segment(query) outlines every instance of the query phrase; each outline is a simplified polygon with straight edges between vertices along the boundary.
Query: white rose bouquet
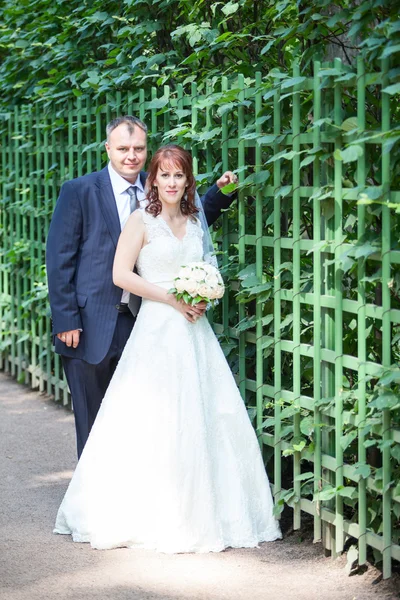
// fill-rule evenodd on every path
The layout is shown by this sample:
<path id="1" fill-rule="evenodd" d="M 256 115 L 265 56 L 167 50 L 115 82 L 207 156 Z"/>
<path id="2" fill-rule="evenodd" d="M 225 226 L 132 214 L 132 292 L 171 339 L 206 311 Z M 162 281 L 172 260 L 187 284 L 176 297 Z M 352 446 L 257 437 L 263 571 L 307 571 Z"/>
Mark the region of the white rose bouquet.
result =
<path id="1" fill-rule="evenodd" d="M 174 279 L 175 287 L 168 292 L 174 294 L 178 300 L 183 299 L 187 304 L 194 305 L 200 302 L 206 302 L 212 305 L 224 295 L 225 287 L 221 275 L 217 268 L 210 264 L 202 261 L 203 262 L 193 262 L 181 267 L 177 277 Z"/>

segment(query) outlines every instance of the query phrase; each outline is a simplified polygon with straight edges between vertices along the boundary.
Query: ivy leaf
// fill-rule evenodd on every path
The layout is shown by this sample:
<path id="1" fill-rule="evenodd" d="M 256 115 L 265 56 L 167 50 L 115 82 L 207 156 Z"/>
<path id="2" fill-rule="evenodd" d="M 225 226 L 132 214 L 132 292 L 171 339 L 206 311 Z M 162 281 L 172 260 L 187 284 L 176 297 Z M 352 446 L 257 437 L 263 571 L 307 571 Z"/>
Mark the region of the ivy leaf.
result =
<path id="1" fill-rule="evenodd" d="M 231 1 L 227 3 L 229 4 L 225 4 L 225 6 L 223 6 L 221 10 L 227 16 L 236 13 L 239 7 L 239 3 L 237 2 L 231 2 Z"/>
<path id="2" fill-rule="evenodd" d="M 314 418 L 311 416 L 310 416 L 303 418 L 300 422 L 300 430 L 302 434 L 308 437 L 310 437 L 314 430 Z"/>
<path id="3" fill-rule="evenodd" d="M 384 59 L 390 56 L 394 53 L 400 52 L 400 44 L 395 44 L 397 45 L 390 45 L 385 48 L 380 58 L 383 59 Z"/>
<path id="4" fill-rule="evenodd" d="M 383 89 L 382 88 L 382 92 L 390 94 L 390 95 L 400 93 L 400 81 L 399 83 L 393 84 Z"/>
<path id="5" fill-rule="evenodd" d="M 263 340 L 261 345 L 261 349 L 263 349 L 263 350 L 269 347 L 274 344 L 274 338 L 269 336 L 268 337 L 266 336 Z"/>
<path id="6" fill-rule="evenodd" d="M 355 468 L 355 473 L 360 476 L 361 479 L 367 479 L 371 474 L 371 468 L 368 464 L 362 463 L 356 463 Z"/>
<path id="7" fill-rule="evenodd" d="M 356 439 L 358 434 L 357 431 L 358 430 L 354 430 L 349 432 L 349 433 L 342 436 L 341 435 L 340 444 L 342 449 L 344 450 Z"/>
<path id="8" fill-rule="evenodd" d="M 286 79 L 282 82 L 281 87 L 283 89 L 297 85 L 304 82 L 306 79 L 306 77 L 298 76 L 299 77 L 294 77 L 287 79 Z"/>
<path id="9" fill-rule="evenodd" d="M 341 127 L 341 129 L 347 132 L 352 131 L 358 128 L 358 124 L 357 117 L 352 117 L 345 120 L 340 127 Z"/>
<path id="10" fill-rule="evenodd" d="M 165 97 L 154 99 L 148 103 L 147 107 L 149 110 L 154 109 L 160 109 L 164 107 L 168 104 L 168 98 Z"/>
<path id="11" fill-rule="evenodd" d="M 331 486 L 325 486 L 321 491 L 314 495 L 314 496 L 313 500 L 326 501 L 328 501 L 332 499 L 336 494 L 336 489 Z"/>
<path id="12" fill-rule="evenodd" d="M 253 173 L 246 178 L 242 184 L 240 184 L 240 187 L 242 187 L 254 184 L 255 185 L 264 183 L 268 180 L 270 176 L 270 172 L 266 170 L 265 171 L 261 171 L 257 173 Z"/>
<path id="13" fill-rule="evenodd" d="M 299 475 L 294 478 L 294 481 L 302 481 L 309 480 L 314 478 L 314 473 L 310 472 L 306 472 Z"/>
<path id="14" fill-rule="evenodd" d="M 293 444 L 293 448 L 296 452 L 300 452 L 304 449 L 306 444 L 304 440 L 302 440 L 297 444 Z"/>
<path id="15" fill-rule="evenodd" d="M 252 263 L 240 271 L 237 275 L 239 279 L 243 280 L 247 278 L 248 277 L 257 275 L 256 274 L 256 264 Z"/>
<path id="16" fill-rule="evenodd" d="M 343 496 L 341 497 L 353 498 L 356 496 L 357 488 L 353 486 L 338 486 L 337 491 L 338 495 Z"/>
<path id="17" fill-rule="evenodd" d="M 334 153 L 334 158 L 337 160 L 343 161 L 344 164 L 355 161 L 365 153 L 362 147 L 358 145 L 352 145 L 345 149 L 346 150 L 341 150 L 337 149 Z"/>
<path id="18" fill-rule="evenodd" d="M 256 318 L 253 314 L 251 317 L 247 317 L 242 320 L 236 325 L 236 329 L 237 333 L 241 333 L 249 329 L 254 327 L 256 324 Z"/>
<path id="19" fill-rule="evenodd" d="M 390 392 L 385 392 L 379 395 L 373 400 L 369 404 L 369 406 L 377 408 L 379 410 L 384 410 L 388 409 L 390 410 L 394 410 L 400 407 L 400 395 Z"/>
<path id="20" fill-rule="evenodd" d="M 282 197 L 282 198 L 286 196 L 291 192 L 292 188 L 291 184 L 286 186 L 281 186 L 280 189 L 279 187 L 275 193 L 275 197 Z"/>
<path id="21" fill-rule="evenodd" d="M 290 314 L 285 317 L 285 319 L 281 322 L 280 327 L 280 329 L 282 329 L 287 326 L 291 324 L 293 321 L 293 314 Z"/>

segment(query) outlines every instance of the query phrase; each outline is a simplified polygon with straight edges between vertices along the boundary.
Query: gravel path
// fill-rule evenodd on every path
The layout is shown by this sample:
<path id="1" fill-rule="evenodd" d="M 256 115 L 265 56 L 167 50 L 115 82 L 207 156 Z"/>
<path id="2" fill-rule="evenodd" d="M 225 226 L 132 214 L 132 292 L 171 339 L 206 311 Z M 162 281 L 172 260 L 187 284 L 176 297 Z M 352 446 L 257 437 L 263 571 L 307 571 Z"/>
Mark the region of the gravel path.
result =
<path id="1" fill-rule="evenodd" d="M 263 544 L 259 549 L 226 551 L 218 554 L 194 555 L 165 555 L 147 551 L 120 549 L 108 551 L 96 551 L 84 544 L 73 544 L 69 537 L 52 535 L 52 529 L 56 512 L 75 465 L 75 438 L 72 413 L 45 397 L 22 386 L 0 372 L 0 599 L 15 600 L 107 599 L 120 600 L 318 600 L 394 600 L 400 597 L 396 590 L 400 589 L 398 576 L 387 582 L 374 583 L 380 573 L 371 566 L 363 575 L 347 577 L 344 571 L 344 556 L 335 561 L 324 557 L 320 546 L 307 539 L 301 543 L 299 533 L 287 535 L 283 541 Z"/>

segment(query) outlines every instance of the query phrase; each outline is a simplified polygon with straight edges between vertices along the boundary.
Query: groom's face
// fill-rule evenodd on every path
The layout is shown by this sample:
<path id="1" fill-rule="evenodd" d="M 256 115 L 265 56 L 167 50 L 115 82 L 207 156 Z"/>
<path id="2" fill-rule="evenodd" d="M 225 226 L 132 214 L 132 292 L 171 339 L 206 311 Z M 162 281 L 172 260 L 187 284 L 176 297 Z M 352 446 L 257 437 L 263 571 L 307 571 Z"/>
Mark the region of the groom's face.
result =
<path id="1" fill-rule="evenodd" d="M 129 128 L 128 125 L 123 123 L 117 127 L 111 132 L 105 145 L 110 162 L 115 171 L 125 179 L 131 183 L 135 182 L 139 173 L 143 169 L 147 156 L 147 138 L 146 134 L 140 127 L 136 126 Z"/>

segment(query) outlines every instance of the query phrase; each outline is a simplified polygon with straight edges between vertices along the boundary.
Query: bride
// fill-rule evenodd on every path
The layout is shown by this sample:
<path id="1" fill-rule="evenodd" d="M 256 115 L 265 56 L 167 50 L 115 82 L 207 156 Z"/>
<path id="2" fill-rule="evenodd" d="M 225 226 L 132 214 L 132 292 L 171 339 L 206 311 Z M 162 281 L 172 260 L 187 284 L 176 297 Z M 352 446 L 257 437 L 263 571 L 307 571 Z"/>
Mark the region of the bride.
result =
<path id="1" fill-rule="evenodd" d="M 58 512 L 54 533 L 71 534 L 74 541 L 90 543 L 93 548 L 140 547 L 169 553 L 221 551 L 228 547 L 256 547 L 259 542 L 276 540 L 282 536 L 273 513 L 273 502 L 257 439 L 224 355 L 201 307 L 197 311 L 168 292 L 182 264 L 203 260 L 203 232 L 195 203 L 195 184 L 190 153 L 177 145 L 159 148 L 151 161 L 148 179 L 148 206 L 132 214 L 121 234 L 115 258 L 113 278 L 116 285 L 142 297 L 143 301 L 136 323 L 103 401 L 87 443 Z M 131 272 L 135 264 L 138 274 Z"/>

